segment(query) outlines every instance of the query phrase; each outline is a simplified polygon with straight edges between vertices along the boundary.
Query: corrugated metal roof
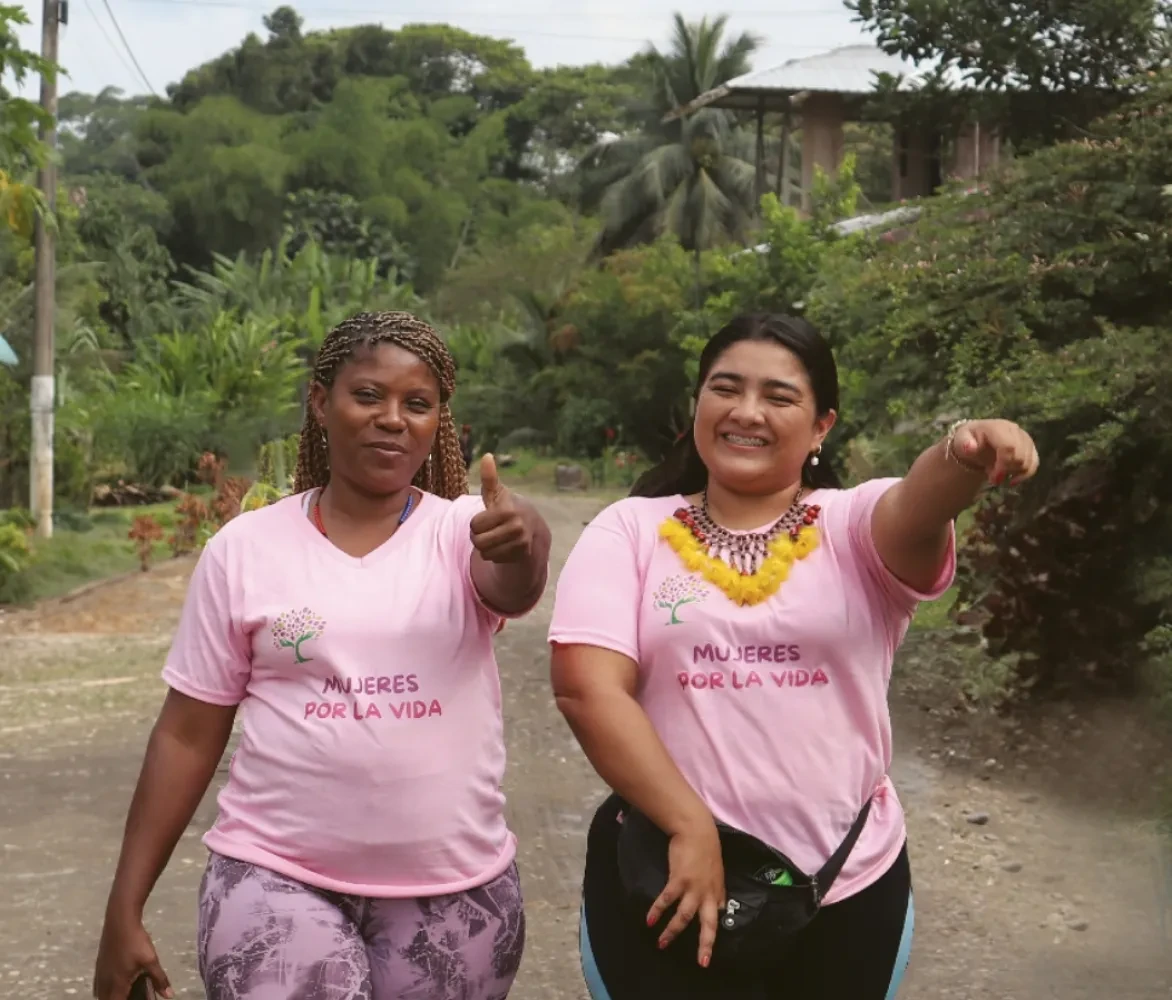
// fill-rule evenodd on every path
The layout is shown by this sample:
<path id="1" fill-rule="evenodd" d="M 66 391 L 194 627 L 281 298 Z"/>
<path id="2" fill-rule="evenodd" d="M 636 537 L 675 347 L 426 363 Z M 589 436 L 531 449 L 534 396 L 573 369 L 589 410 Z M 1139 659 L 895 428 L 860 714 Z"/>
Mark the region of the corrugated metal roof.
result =
<path id="1" fill-rule="evenodd" d="M 813 56 L 791 60 L 774 67 L 753 71 L 733 79 L 669 113 L 665 121 L 707 106 L 754 111 L 763 105 L 765 111 L 787 110 L 791 95 L 810 92 L 836 93 L 853 96 L 864 96 L 876 90 L 877 74 L 884 73 L 903 77 L 906 83 L 922 79 L 930 65 L 926 63 L 917 65 L 870 45 L 853 45 L 839 48 Z M 958 76 L 952 85 L 961 84 Z"/>
<path id="2" fill-rule="evenodd" d="M 874 91 L 877 73 L 909 76 L 918 75 L 915 65 L 867 44 L 844 47 L 809 57 L 791 60 L 778 66 L 751 72 L 729 81 L 725 86 L 731 91 L 806 91 L 864 95 Z"/>

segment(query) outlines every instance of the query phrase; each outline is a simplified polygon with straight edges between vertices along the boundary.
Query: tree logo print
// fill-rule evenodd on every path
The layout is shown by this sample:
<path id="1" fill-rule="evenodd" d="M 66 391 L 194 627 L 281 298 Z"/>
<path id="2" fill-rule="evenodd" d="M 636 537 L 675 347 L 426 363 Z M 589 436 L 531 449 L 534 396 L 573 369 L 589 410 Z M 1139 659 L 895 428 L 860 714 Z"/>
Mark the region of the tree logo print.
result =
<path id="1" fill-rule="evenodd" d="M 322 618 L 306 607 L 298 611 L 287 611 L 278 616 L 273 625 L 272 630 L 274 645 L 278 648 L 290 648 L 294 651 L 295 662 L 299 664 L 309 662 L 312 658 L 303 657 L 301 650 L 303 643 L 321 636 L 326 624 Z"/>
<path id="2" fill-rule="evenodd" d="M 653 599 L 656 607 L 670 611 L 670 619 L 666 624 L 671 625 L 684 623 L 678 616 L 679 609 L 688 604 L 705 601 L 709 592 L 703 581 L 696 577 L 688 575 L 675 575 L 664 580 L 654 594 Z"/>

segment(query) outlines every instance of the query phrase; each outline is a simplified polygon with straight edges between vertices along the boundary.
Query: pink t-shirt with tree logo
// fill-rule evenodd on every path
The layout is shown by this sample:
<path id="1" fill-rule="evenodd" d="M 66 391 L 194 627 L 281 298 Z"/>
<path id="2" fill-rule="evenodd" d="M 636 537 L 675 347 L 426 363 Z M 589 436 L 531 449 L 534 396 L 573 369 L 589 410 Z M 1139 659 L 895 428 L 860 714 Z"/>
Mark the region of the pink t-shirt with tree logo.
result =
<path id="1" fill-rule="evenodd" d="M 162 677 L 173 689 L 206 703 L 240 706 L 241 738 L 219 799 L 219 816 L 203 840 L 212 851 L 262 866 L 324 889 L 375 897 L 423 896 L 462 891 L 498 877 L 513 861 L 516 841 L 506 826 L 501 785 L 505 764 L 500 688 L 492 637 L 501 620 L 481 603 L 471 580 L 469 521 L 483 506 L 478 496 L 449 501 L 427 494 L 408 520 L 384 545 L 359 560 L 328 542 L 307 518 L 299 495 L 232 520 L 210 540 L 199 559 Z"/>
<path id="2" fill-rule="evenodd" d="M 819 547 L 796 564 L 776 595 L 758 605 L 739 607 L 699 575 L 689 573 L 659 533 L 660 525 L 685 503 L 682 497 L 625 499 L 607 508 L 585 529 L 561 573 L 549 637 L 552 643 L 594 645 L 621 653 L 639 663 L 637 698 L 684 776 L 719 819 L 755 835 L 789 856 L 809 874 L 817 871 L 840 844 L 868 796 L 876 796 L 864 831 L 828 897 L 829 903 L 853 895 L 879 878 L 895 860 L 906 838 L 903 812 L 888 776 L 893 754 L 887 694 L 894 654 L 920 601 L 938 598 L 949 588 L 955 573 L 955 540 L 940 576 L 929 593 L 919 594 L 895 578 L 880 561 L 871 536 L 871 516 L 879 497 L 898 480 L 882 478 L 849 490 L 812 492 L 805 501 L 822 506 Z"/>

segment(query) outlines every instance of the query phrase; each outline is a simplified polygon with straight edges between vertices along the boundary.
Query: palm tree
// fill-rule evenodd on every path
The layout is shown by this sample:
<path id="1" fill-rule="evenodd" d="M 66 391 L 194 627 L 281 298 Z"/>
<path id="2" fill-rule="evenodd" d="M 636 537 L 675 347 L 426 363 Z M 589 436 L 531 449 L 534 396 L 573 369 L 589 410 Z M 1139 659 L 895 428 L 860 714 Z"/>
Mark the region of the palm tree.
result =
<path id="1" fill-rule="evenodd" d="M 722 243 L 743 240 L 756 213 L 755 196 L 756 169 L 754 139 L 738 129 L 734 117 L 727 111 L 705 107 L 679 120 L 663 123 L 663 114 L 748 71 L 750 57 L 761 41 L 748 32 L 725 42 L 726 16 L 689 23 L 676 13 L 672 45 L 665 54 L 651 46 L 639 59 L 655 81 L 644 107 L 638 110 L 644 126 L 639 133 L 601 142 L 588 152 L 582 163 L 584 203 L 600 211 L 603 227 L 594 251 L 602 256 L 622 247 L 650 241 L 665 233 L 672 233 L 684 247 L 696 253 Z"/>

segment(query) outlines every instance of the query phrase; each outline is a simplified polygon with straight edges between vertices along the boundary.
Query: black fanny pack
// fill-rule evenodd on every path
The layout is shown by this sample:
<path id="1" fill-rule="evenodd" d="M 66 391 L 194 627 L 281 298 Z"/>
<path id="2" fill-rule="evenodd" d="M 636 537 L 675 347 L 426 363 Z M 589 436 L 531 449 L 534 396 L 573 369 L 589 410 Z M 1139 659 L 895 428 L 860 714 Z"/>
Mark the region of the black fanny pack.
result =
<path id="1" fill-rule="evenodd" d="M 823 899 L 842 869 L 866 823 L 872 804 L 868 799 L 837 851 L 815 875 L 807 875 L 783 854 L 750 834 L 717 822 L 725 874 L 726 904 L 720 916 L 712 963 L 748 967 L 775 963 L 785 955 L 786 941 L 808 924 L 821 908 Z M 644 915 L 667 885 L 669 838 L 642 812 L 623 804 L 617 854 L 620 883 L 632 902 Z M 670 950 L 689 951 L 694 956 L 699 943 L 699 917 L 693 919 Z M 671 907 L 654 930 L 656 937 L 663 931 L 675 910 Z"/>

